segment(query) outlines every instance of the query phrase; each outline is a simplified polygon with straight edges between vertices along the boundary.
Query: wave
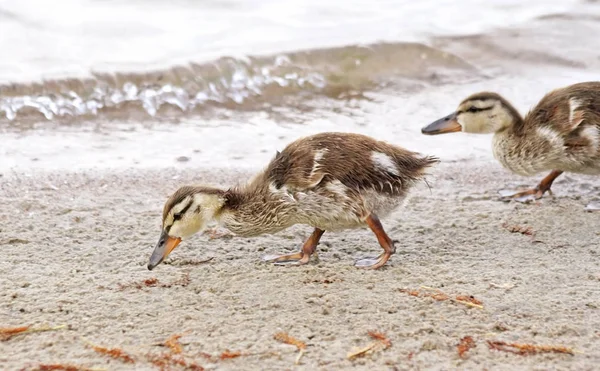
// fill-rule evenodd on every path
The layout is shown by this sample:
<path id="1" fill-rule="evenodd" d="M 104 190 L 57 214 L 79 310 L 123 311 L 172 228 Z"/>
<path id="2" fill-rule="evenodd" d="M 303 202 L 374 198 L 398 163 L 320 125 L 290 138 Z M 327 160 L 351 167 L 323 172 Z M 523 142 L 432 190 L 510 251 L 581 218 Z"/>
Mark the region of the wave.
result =
<path id="1" fill-rule="evenodd" d="M 340 99 L 406 79 L 434 81 L 447 73 L 476 70 L 470 64 L 456 56 L 418 43 L 379 43 L 363 46 L 356 45 L 334 48 L 316 49 L 269 56 L 238 58 L 224 57 L 209 63 L 192 63 L 159 71 L 139 73 L 132 72 L 92 73 L 92 78 L 51 80 L 22 84 L 0 85 L 0 119 L 11 121 L 18 120 L 51 120 L 63 118 L 88 118 L 103 115 L 126 117 L 139 112 L 151 117 L 169 116 L 201 111 L 208 108 L 221 107 L 232 109 L 251 109 L 270 104 L 278 104 L 287 98 L 325 96 L 336 99 Z"/>

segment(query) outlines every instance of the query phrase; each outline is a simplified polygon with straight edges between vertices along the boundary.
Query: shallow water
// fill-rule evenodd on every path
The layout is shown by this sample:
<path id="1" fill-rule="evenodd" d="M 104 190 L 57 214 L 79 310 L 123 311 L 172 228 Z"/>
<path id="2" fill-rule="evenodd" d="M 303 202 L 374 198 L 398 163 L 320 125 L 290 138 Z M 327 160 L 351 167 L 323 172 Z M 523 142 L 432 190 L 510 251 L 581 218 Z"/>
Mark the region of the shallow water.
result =
<path id="1" fill-rule="evenodd" d="M 499 2 L 463 1 L 458 4 L 442 1 L 411 2 L 386 0 L 367 7 L 365 2 L 301 2 L 176 2 L 168 7 L 159 2 L 73 1 L 50 7 L 39 1 L 0 4 L 0 32 L 11 36 L 0 41 L 21 47 L 10 49 L 12 58 L 0 60 L 0 157 L 0 171 L 71 170 L 90 168 L 166 167 L 171 166 L 255 168 L 262 166 L 276 150 L 300 136 L 327 130 L 361 132 L 452 161 L 471 159 L 491 160 L 490 137 L 459 134 L 432 138 L 421 135 L 419 128 L 453 110 L 460 99 L 478 90 L 495 90 L 506 96 L 523 113 L 551 89 L 577 82 L 597 79 L 600 57 L 600 5 L 592 2 Z"/>

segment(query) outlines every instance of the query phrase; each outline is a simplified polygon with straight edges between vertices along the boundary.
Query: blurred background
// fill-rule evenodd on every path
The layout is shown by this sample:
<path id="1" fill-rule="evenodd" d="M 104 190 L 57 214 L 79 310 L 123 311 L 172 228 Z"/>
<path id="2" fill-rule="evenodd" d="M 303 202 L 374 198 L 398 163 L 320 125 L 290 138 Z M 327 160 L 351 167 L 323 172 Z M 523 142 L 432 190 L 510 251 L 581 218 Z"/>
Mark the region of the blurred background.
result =
<path id="1" fill-rule="evenodd" d="M 419 128 L 452 111 L 465 96 L 484 89 L 501 93 L 524 113 L 549 90 L 572 83 L 597 79 L 600 61 L 600 4 L 596 1 L 568 0 L 435 1 L 241 0 L 63 0 L 55 2 L 40 0 L 1 0 L 0 5 L 0 151 L 0 172 L 154 167 L 256 168 L 269 160 L 276 151 L 299 136 L 327 130 L 361 132 L 419 151 L 435 154 L 448 161 L 471 159 L 490 161 L 489 136 L 422 137 Z"/>

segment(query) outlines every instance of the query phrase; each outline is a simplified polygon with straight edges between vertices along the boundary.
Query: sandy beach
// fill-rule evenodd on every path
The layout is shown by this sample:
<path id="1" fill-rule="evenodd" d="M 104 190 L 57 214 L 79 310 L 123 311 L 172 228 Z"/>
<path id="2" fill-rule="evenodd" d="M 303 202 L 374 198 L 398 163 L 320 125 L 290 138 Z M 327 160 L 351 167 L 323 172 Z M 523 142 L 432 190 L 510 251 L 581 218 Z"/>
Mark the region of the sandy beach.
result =
<path id="1" fill-rule="evenodd" d="M 145 354 L 166 352 L 160 344 L 173 334 L 181 334 L 184 354 L 207 369 L 433 369 L 548 369 L 593 370 L 600 361 L 600 277 L 597 244 L 600 213 L 584 213 L 585 203 L 597 196 L 600 186 L 589 178 L 568 175 L 556 182 L 554 196 L 529 205 L 499 202 L 495 191 L 503 187 L 525 185 L 523 179 L 511 176 L 494 163 L 478 164 L 464 162 L 439 165 L 429 178 L 431 190 L 423 184 L 415 189 L 405 207 L 383 222 L 399 249 L 388 265 L 377 271 L 358 270 L 351 265 L 359 257 L 380 253 L 376 241 L 368 230 L 326 234 L 318 248 L 318 259 L 303 267 L 273 266 L 260 260 L 261 255 L 297 249 L 311 230 L 298 226 L 275 235 L 251 239 L 197 237 L 179 246 L 165 263 L 150 273 L 145 266 L 159 232 L 159 212 L 165 197 L 173 190 L 173 176 L 180 183 L 194 183 L 209 177 L 222 186 L 247 179 L 248 173 L 216 171 L 196 172 L 168 169 L 158 172 L 48 174 L 29 178 L 3 175 L 0 243 L 4 256 L 0 264 L 0 310 L 4 326 L 31 325 L 35 327 L 67 325 L 67 329 L 21 335 L 0 343 L 0 365 L 8 370 L 58 363 L 108 369 L 154 369 Z M 488 349 L 487 340 L 563 346 L 575 349 L 576 355 L 548 354 L 525 356 Z M 347 359 L 348 353 L 372 343 L 367 331 L 378 331 L 389 337 L 391 347 L 352 361 Z M 423 286 L 438 289 L 453 298 L 461 294 L 480 300 L 482 309 L 450 300 L 414 296 L 403 290 L 428 292 Z M 85 342 L 122 349 L 136 358 L 136 364 L 125 364 L 94 352 Z M 272 338 L 282 331 L 308 344 L 299 365 L 295 365 L 297 350 Z M 456 347 L 464 336 L 471 336 L 477 345 L 461 360 Z M 219 355 L 227 350 L 248 355 L 220 361 Z M 156 279 L 157 283 L 146 288 L 144 281 Z"/>

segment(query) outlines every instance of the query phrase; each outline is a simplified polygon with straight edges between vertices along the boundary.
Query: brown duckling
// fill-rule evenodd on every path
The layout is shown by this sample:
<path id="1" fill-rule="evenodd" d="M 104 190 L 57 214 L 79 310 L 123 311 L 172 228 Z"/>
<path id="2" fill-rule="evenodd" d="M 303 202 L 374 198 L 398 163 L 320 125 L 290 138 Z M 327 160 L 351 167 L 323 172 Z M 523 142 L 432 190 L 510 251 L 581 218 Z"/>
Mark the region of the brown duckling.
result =
<path id="1" fill-rule="evenodd" d="M 205 229 L 209 222 L 215 221 L 236 235 L 247 237 L 275 233 L 296 224 L 312 225 L 314 230 L 299 252 L 293 254 L 265 257 L 267 261 L 306 264 L 325 231 L 337 231 L 368 226 L 375 235 L 384 252 L 378 258 L 368 258 L 357 261 L 355 266 L 375 269 L 384 265 L 395 251 L 394 243 L 384 230 L 379 218 L 387 215 L 400 205 L 410 188 L 418 181 L 423 179 L 427 168 L 439 161 L 435 158 L 419 154 L 363 135 L 329 132 L 301 138 L 293 142 L 275 156 L 265 169 L 257 174 L 245 185 L 222 189 L 205 186 L 182 186 L 167 201 L 163 210 L 161 235 L 148 264 L 150 270 L 159 265 L 181 241 Z"/>
<path id="2" fill-rule="evenodd" d="M 546 94 L 536 106 L 523 118 L 507 100 L 495 93 L 483 92 L 472 95 L 461 102 L 455 112 L 430 124 L 422 129 L 423 134 L 433 135 L 460 131 L 468 133 L 494 133 L 493 142 L 493 155 L 506 168 L 519 175 L 529 176 L 548 171 L 550 172 L 535 188 L 518 192 L 500 192 L 504 200 L 513 199 L 523 202 L 541 198 L 545 192 L 549 191 L 554 180 L 564 172 L 596 175 L 600 174 L 600 82 L 584 82 L 558 89 Z M 596 208 L 589 204 L 588 209 Z"/>

